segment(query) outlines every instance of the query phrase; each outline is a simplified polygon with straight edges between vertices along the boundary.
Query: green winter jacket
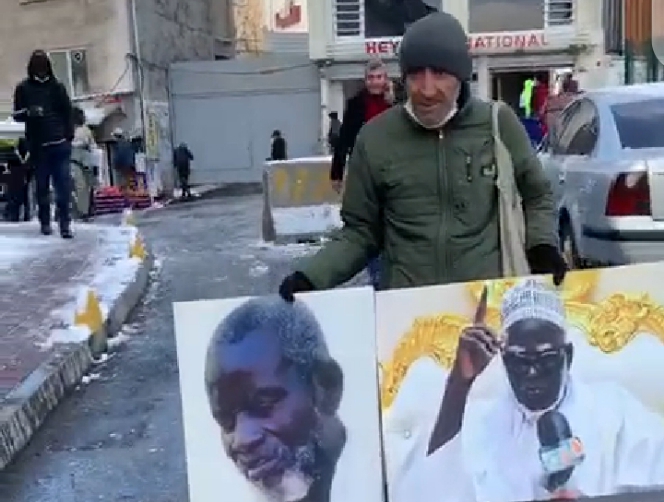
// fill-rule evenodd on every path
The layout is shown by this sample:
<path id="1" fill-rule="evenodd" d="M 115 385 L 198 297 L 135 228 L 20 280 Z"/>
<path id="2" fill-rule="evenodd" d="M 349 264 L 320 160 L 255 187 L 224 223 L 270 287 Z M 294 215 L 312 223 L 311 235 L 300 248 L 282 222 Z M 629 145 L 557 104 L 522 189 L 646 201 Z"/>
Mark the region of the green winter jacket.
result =
<path id="1" fill-rule="evenodd" d="M 349 162 L 341 212 L 344 225 L 317 254 L 302 262 L 298 268 L 312 283 L 316 289 L 328 289 L 344 283 L 363 269 L 371 257 L 379 253 L 383 255 L 381 289 L 401 288 L 498 278 L 502 276 L 494 149 L 490 103 L 470 97 L 443 130 L 427 130 L 415 122 L 402 106 L 393 107 L 364 126 L 359 135 Z M 521 194 L 526 222 L 526 248 L 541 244 L 556 245 L 554 206 L 551 186 L 522 125 L 514 112 L 504 105 L 499 114 L 500 136 L 511 154 L 517 186 Z"/>

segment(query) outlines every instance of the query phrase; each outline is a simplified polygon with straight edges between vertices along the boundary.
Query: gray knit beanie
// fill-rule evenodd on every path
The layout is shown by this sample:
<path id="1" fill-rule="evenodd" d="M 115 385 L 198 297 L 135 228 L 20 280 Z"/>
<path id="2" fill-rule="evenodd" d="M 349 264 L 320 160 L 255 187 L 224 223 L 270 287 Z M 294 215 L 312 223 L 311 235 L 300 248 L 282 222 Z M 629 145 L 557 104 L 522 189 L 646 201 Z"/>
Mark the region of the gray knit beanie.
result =
<path id="1" fill-rule="evenodd" d="M 438 12 L 427 15 L 409 26 L 404 35 L 399 50 L 399 62 L 402 74 L 406 75 L 414 71 L 425 68 L 442 71 L 455 76 L 462 82 L 470 80 L 472 76 L 472 60 L 467 43 L 467 36 L 459 21 L 453 16 L 445 12 Z"/>

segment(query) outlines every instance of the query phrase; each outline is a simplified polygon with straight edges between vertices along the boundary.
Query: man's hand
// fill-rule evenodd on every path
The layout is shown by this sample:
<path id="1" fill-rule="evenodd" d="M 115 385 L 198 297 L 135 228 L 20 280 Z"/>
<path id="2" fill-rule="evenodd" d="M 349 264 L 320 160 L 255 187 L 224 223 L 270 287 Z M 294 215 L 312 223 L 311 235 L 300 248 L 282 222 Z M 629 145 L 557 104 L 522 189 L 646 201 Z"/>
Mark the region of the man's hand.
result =
<path id="1" fill-rule="evenodd" d="M 306 276 L 297 270 L 296 272 L 286 277 L 282 282 L 279 288 L 279 294 L 286 302 L 290 303 L 294 302 L 294 293 L 313 291 L 314 287 Z"/>
<path id="2" fill-rule="evenodd" d="M 560 286 L 563 282 L 566 274 L 568 270 L 568 266 L 560 252 L 555 246 L 540 244 L 528 250 L 526 254 L 529 265 L 533 274 L 553 274 L 553 281 L 556 286 Z"/>
<path id="3" fill-rule="evenodd" d="M 455 361 L 451 373 L 451 377 L 457 377 L 466 382 L 472 382 L 481 374 L 500 350 L 501 344 L 495 332 L 485 324 L 487 309 L 488 290 L 485 286 L 483 291 L 471 326 L 464 329 L 459 340 Z"/>
<path id="4" fill-rule="evenodd" d="M 331 185 L 334 191 L 338 194 L 340 194 L 343 188 L 343 181 L 341 180 L 331 180 Z"/>
<path id="5" fill-rule="evenodd" d="M 44 111 L 42 107 L 40 106 L 33 106 L 28 108 L 28 116 L 31 118 L 41 117 L 44 115 Z"/>

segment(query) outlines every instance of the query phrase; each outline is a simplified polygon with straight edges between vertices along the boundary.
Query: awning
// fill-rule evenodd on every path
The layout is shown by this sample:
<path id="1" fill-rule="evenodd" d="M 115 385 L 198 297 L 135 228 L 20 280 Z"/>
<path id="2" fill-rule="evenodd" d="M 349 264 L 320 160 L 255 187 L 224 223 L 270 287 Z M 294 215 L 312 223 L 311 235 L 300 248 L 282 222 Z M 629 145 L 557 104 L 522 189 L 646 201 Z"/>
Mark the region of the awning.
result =
<path id="1" fill-rule="evenodd" d="M 87 125 L 95 127 L 101 125 L 104 120 L 114 113 L 117 112 L 122 112 L 122 108 L 120 103 L 111 103 L 98 106 L 88 106 L 82 105 L 81 108 L 84 112 Z"/>

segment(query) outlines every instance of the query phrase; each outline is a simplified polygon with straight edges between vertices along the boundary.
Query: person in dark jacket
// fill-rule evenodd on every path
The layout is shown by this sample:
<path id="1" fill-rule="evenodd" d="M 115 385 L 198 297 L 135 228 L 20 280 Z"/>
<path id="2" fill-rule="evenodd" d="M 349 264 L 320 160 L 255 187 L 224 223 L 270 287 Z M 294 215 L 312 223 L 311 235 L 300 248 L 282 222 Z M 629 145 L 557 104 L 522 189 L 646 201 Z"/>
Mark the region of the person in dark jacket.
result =
<path id="1" fill-rule="evenodd" d="M 360 271 L 371 257 L 383 251 L 380 289 L 398 289 L 498 279 L 524 273 L 526 265 L 530 274 L 552 274 L 554 285 L 562 285 L 567 271 L 567 265 L 559 249 L 554 191 L 539 158 L 514 110 L 508 106 L 485 101 L 472 94 L 473 59 L 468 46 L 468 36 L 459 20 L 448 13 L 440 12 L 425 17 L 409 27 L 399 47 L 399 65 L 406 84 L 408 99 L 405 104 L 391 108 L 365 125 L 359 135 L 349 165 L 341 208 L 343 226 L 314 256 L 306 257 L 282 283 L 278 292 L 287 301 L 292 301 L 296 292 L 328 289 L 343 284 Z M 525 231 L 518 242 L 508 241 L 500 226 L 509 219 L 500 215 L 510 210 L 514 218 L 524 217 Z M 505 199 L 496 189 L 496 175 L 511 161 L 508 183 L 515 192 Z M 507 154 L 498 158 L 493 147 L 497 134 Z M 516 266 L 507 262 L 519 254 L 525 263 Z M 509 206 L 518 197 L 521 204 Z"/>
<path id="2" fill-rule="evenodd" d="M 113 155 L 112 157 L 114 170 L 118 179 L 117 182 L 123 194 L 127 196 L 132 186 L 132 182 L 135 178 L 136 171 L 135 150 L 133 145 L 121 128 L 116 128 L 112 134 L 116 142 L 112 150 Z"/>
<path id="3" fill-rule="evenodd" d="M 27 140 L 22 136 L 18 141 L 13 156 L 9 159 L 8 164 L 9 172 L 7 205 L 6 214 L 8 220 L 14 222 L 20 221 L 22 211 L 23 221 L 30 221 L 31 217 L 30 209 L 29 190 L 29 185 L 32 175 L 32 170 L 29 161 L 29 154 Z"/>
<path id="4" fill-rule="evenodd" d="M 65 86 L 55 77 L 49 57 L 43 50 L 36 50 L 30 57 L 27 69 L 28 76 L 14 90 L 13 116 L 16 121 L 25 123 L 25 134 L 31 160 L 34 167 L 37 190 L 38 213 L 42 234 L 51 235 L 50 183 L 52 182 L 55 191 L 60 233 L 62 237 L 68 239 L 72 238 L 70 209 L 71 193 L 70 161 L 71 153 L 71 142 L 74 136 L 73 113 L 71 101 Z"/>
<path id="5" fill-rule="evenodd" d="M 177 173 L 181 187 L 182 193 L 182 198 L 191 198 L 192 196 L 189 181 L 191 170 L 191 163 L 195 158 L 185 143 L 180 143 L 180 145 L 174 149 L 174 154 L 173 163 Z"/>
<path id="6" fill-rule="evenodd" d="M 339 194 L 342 190 L 344 173 L 347 158 L 351 153 L 360 130 L 365 123 L 384 112 L 392 106 L 394 100 L 392 86 L 387 74 L 387 67 L 381 59 L 373 59 L 366 65 L 365 76 L 365 86 L 358 94 L 348 100 L 345 109 L 338 142 L 333 154 L 330 177 L 333 187 Z M 368 272 L 372 283 L 376 288 L 380 281 L 380 258 L 373 258 L 368 263 Z"/>
<path id="7" fill-rule="evenodd" d="M 328 138 L 327 138 L 330 151 L 332 154 L 335 150 L 339 140 L 341 127 L 342 125 L 337 112 L 333 111 L 328 114 L 329 122 Z"/>
<path id="8" fill-rule="evenodd" d="M 330 176 L 333 187 L 337 193 L 341 192 L 346 162 L 352 151 L 358 134 L 364 124 L 393 105 L 393 93 L 391 83 L 388 77 L 386 64 L 381 59 L 373 59 L 366 65 L 365 76 L 365 86 L 360 92 L 348 100 L 346 104 L 339 134 L 339 140 L 333 154 Z"/>
<path id="9" fill-rule="evenodd" d="M 279 130 L 275 130 L 272 135 L 271 151 L 271 155 L 270 160 L 287 160 L 287 144 L 285 139 Z"/>

